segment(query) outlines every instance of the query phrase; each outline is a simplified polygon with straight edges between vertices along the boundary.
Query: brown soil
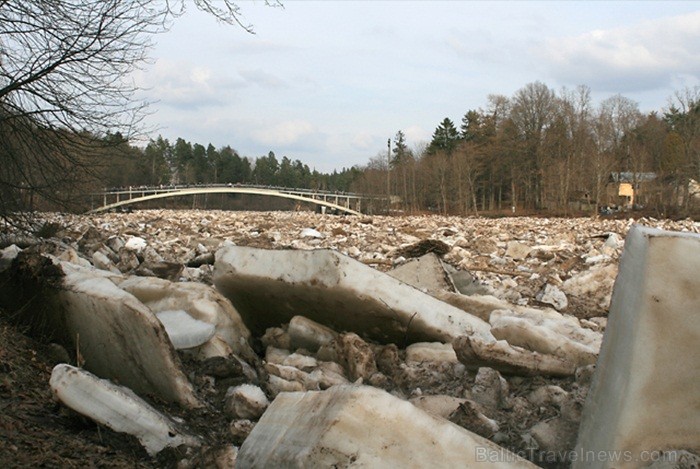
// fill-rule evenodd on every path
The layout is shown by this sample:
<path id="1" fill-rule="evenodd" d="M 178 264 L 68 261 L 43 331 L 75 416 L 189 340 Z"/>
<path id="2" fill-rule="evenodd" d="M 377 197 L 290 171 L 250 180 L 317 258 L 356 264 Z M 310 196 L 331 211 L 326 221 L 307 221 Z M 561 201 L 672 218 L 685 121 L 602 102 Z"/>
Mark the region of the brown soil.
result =
<path id="1" fill-rule="evenodd" d="M 59 405 L 52 395 L 49 384 L 52 367 L 61 360 L 51 347 L 29 337 L 8 322 L 4 312 L 0 310 L 0 443 L 0 468 L 42 467 L 173 467 L 188 460 L 188 467 L 209 467 L 215 462 L 208 457 L 207 450 L 188 455 L 176 449 L 163 450 L 156 458 L 150 458 L 135 438 L 109 430 Z M 160 402 L 154 404 L 167 414 L 184 419 L 193 433 L 201 436 L 213 451 L 227 445 L 240 445 L 243 441 L 236 441 L 228 431 L 228 420 L 220 406 L 227 386 L 223 382 L 212 386 L 212 381 L 193 371 L 193 364 L 184 359 L 183 364 L 193 380 L 199 396 L 207 402 L 204 409 L 191 411 Z M 436 375 L 434 369 L 426 369 L 422 378 L 413 376 L 410 388 L 402 386 L 401 372 L 396 375 L 390 387 L 410 396 L 413 387 L 419 385 L 426 395 L 439 394 L 460 395 L 473 384 L 473 376 L 452 376 L 444 370 Z M 500 444 L 527 457 L 520 435 L 536 422 L 556 415 L 555 409 L 548 407 L 539 409 L 543 414 L 517 411 L 510 409 L 499 410 L 497 415 L 489 415 L 501 422 L 501 431 L 507 438 Z M 536 377 L 511 380 L 511 394 L 523 397 L 542 384 L 558 384 L 568 391 L 574 390 L 573 380 L 551 380 Z M 557 468 L 566 466 L 557 464 L 544 464 L 543 467 Z"/>
<path id="2" fill-rule="evenodd" d="M 51 355 L 50 348 L 22 334 L 16 327 L 9 325 L 0 310 L 0 467 L 7 468 L 36 467 L 158 467 L 133 437 L 111 431 L 77 415 L 68 412 L 54 400 L 49 385 L 51 369 L 57 361 Z"/>

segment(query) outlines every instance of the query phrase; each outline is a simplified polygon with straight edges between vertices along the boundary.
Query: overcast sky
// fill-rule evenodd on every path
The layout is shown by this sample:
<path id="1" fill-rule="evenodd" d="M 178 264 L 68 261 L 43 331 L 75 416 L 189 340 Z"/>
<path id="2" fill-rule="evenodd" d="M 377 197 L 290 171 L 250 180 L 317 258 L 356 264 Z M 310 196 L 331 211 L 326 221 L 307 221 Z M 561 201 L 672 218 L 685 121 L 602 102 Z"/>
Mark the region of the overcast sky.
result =
<path id="1" fill-rule="evenodd" d="M 526 84 L 539 80 L 557 91 L 583 84 L 590 86 L 595 103 L 619 93 L 638 102 L 641 111 L 663 110 L 674 91 L 700 85 L 700 3 L 691 1 L 564 2 L 386 1 L 285 1 L 284 8 L 268 8 L 260 1 L 239 1 L 246 22 L 254 25 L 255 35 L 245 33 L 242 29 L 220 24 L 191 5 L 169 32 L 158 36 L 150 55 L 155 62 L 136 75 L 137 82 L 149 89 L 143 95 L 154 102 L 147 123 L 160 127 L 156 133 L 174 141 L 178 136 L 195 143 L 233 146 L 241 155 L 256 157 L 274 151 L 278 158 L 289 156 L 323 172 L 367 163 L 371 157 L 386 151 L 387 140 L 403 129 L 410 146 L 429 140 L 440 121 L 449 116 L 457 126 L 468 109 L 486 108 L 488 94 L 511 96 Z"/>

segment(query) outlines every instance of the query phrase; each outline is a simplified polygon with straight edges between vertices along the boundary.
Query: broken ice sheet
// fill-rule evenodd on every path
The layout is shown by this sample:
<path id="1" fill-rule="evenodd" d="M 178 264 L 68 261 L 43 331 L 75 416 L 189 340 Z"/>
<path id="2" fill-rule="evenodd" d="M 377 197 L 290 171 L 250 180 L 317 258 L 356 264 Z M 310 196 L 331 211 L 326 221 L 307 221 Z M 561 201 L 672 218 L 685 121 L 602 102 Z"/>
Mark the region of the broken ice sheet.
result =
<path id="1" fill-rule="evenodd" d="M 408 285 L 337 252 L 328 250 L 303 251 L 285 250 L 267 250 L 236 246 L 225 246 L 217 251 L 214 275 L 214 282 L 218 290 L 229 298 L 254 333 L 260 334 L 268 327 L 273 327 L 286 322 L 301 313 L 307 318 L 337 330 L 353 331 L 384 343 L 398 343 L 424 341 L 449 341 L 463 334 L 477 335 L 487 340 L 494 340 L 489 331 L 490 327 L 485 321 L 419 291 Z"/>
<path id="2" fill-rule="evenodd" d="M 192 318 L 186 311 L 180 310 L 172 310 L 170 311 L 163 311 L 156 313 L 156 316 L 163 325 L 173 345 L 177 350 L 193 348 L 201 345 L 205 343 L 213 337 L 215 332 L 215 326 L 211 324 Z"/>
<path id="3" fill-rule="evenodd" d="M 131 277 L 119 283 L 120 288 L 132 294 L 142 302 L 152 311 L 156 312 L 180 310 L 186 311 L 188 315 L 197 320 L 213 325 L 215 329 L 214 336 L 198 349 L 198 355 L 203 358 L 209 358 L 215 356 L 227 356 L 233 353 L 239 355 L 249 356 L 253 353 L 248 344 L 250 337 L 250 333 L 232 304 L 210 286 L 191 282 L 172 282 L 162 279 L 152 278 Z"/>
<path id="4" fill-rule="evenodd" d="M 136 437 L 152 457 L 166 447 L 176 447 L 181 445 L 200 446 L 198 439 L 180 431 L 172 420 L 152 407 L 129 389 L 99 378 L 84 370 L 65 364 L 58 364 L 52 371 L 50 385 L 54 393 L 63 404 L 81 414 L 116 431 L 130 434 Z"/>
<path id="5" fill-rule="evenodd" d="M 133 296 L 115 285 L 124 278 L 110 272 L 80 266 L 36 253 L 22 252 L 22 262 L 17 262 L 13 275 L 0 284 L 0 302 L 9 304 L 8 309 L 12 307 L 12 301 L 21 302 L 34 297 L 40 298 L 40 307 L 26 309 L 26 321 L 42 324 L 54 340 L 69 348 L 79 350 L 85 369 L 101 377 L 112 379 L 128 386 L 137 393 L 157 395 L 165 400 L 177 402 L 192 408 L 201 405 L 184 371 L 164 328 L 150 309 Z M 31 278 L 37 278 L 39 282 L 31 283 Z"/>
<path id="6" fill-rule="evenodd" d="M 609 320 L 580 426 L 576 451 L 593 452 L 613 451 L 630 455 L 630 459 L 616 465 L 620 468 L 640 467 L 636 463 L 642 455 L 670 448 L 700 451 L 700 346 L 700 294 L 700 237 L 696 234 L 666 232 L 635 225 L 627 236 L 611 303 Z M 607 461 L 575 461 L 574 467 L 610 467 Z"/>
<path id="7" fill-rule="evenodd" d="M 428 413 L 410 403 L 381 390 L 367 386 L 340 385 L 323 391 L 285 393 L 279 394 L 263 415 L 241 447 L 236 465 L 241 468 L 254 467 L 450 467 L 467 467 L 532 468 L 536 466 L 486 439 L 441 418 Z"/>

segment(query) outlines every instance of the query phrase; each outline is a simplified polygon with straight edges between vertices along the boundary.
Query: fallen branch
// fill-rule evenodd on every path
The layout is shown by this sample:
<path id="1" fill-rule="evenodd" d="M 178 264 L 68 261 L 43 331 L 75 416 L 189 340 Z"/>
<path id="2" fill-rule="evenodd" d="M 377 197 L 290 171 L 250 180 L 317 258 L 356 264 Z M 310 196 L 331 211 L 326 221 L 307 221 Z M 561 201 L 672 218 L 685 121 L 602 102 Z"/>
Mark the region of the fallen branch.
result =
<path id="1" fill-rule="evenodd" d="M 393 264 L 392 260 L 386 259 L 360 259 L 360 262 L 367 265 L 379 264 L 380 265 L 387 265 L 392 266 Z"/>
<path id="2" fill-rule="evenodd" d="M 516 276 L 528 276 L 533 273 L 527 272 L 507 271 L 498 269 L 483 267 L 484 268 L 476 267 L 467 267 L 466 270 L 470 271 L 485 272 L 503 275 Z"/>

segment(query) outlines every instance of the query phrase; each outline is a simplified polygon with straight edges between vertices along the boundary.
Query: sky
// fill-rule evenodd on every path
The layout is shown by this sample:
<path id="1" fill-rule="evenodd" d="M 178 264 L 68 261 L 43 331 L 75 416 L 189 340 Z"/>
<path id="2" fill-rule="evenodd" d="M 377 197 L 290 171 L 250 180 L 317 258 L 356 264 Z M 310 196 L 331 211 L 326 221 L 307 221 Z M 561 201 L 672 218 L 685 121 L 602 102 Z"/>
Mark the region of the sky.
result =
<path id="1" fill-rule="evenodd" d="M 410 148 L 429 142 L 434 130 L 446 116 L 458 126 L 467 110 L 487 107 L 490 93 L 511 97 L 527 84 L 538 80 L 557 92 L 583 85 L 590 87 L 594 105 L 618 93 L 637 102 L 642 113 L 664 110 L 675 92 L 700 85 L 700 2 L 646 1 L 547 1 L 331 1 L 283 1 L 283 8 L 270 8 L 261 1 L 239 1 L 244 23 L 253 24 L 255 35 L 222 23 L 196 9 L 191 0 L 185 0 L 188 8 L 168 32 L 156 36 L 150 55 L 152 61 L 135 74 L 135 81 L 144 88 L 141 97 L 152 102 L 146 123 L 156 129 L 149 135 L 221 147 L 228 144 L 243 156 L 258 157 L 273 151 L 280 160 L 284 155 L 325 173 L 368 163 L 370 159 L 387 151 L 387 140 L 403 130 Z"/>

